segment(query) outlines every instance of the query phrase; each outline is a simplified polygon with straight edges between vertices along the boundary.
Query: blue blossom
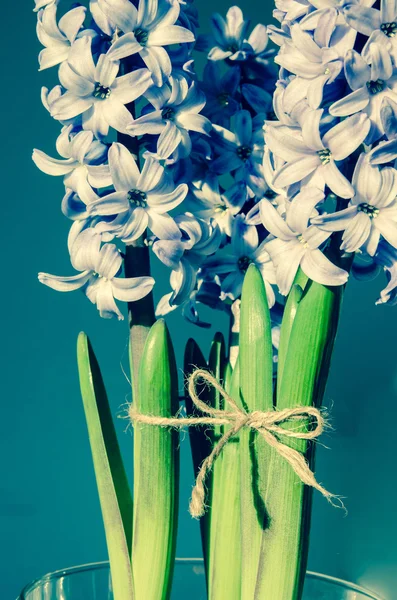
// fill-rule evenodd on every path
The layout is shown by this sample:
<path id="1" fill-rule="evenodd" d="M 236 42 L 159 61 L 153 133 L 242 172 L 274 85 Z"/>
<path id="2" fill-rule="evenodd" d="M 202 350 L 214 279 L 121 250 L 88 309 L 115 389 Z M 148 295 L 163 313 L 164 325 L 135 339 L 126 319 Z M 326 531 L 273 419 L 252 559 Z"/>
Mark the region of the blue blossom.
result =
<path id="1" fill-rule="evenodd" d="M 296 23 L 291 26 L 291 43 L 286 43 L 276 58 L 276 62 L 289 71 L 301 77 L 300 84 L 306 86 L 306 93 L 309 105 L 313 108 L 318 108 L 322 102 L 324 85 L 334 82 L 343 68 L 343 56 L 350 47 L 350 39 L 341 46 L 340 42 L 335 48 L 331 40 L 339 38 L 333 36 L 337 21 L 337 11 L 333 9 L 323 11 L 317 22 L 314 37 L 302 28 L 300 24 Z"/>
<path id="2" fill-rule="evenodd" d="M 207 257 L 215 253 L 218 249 L 221 241 L 221 237 L 219 229 L 213 221 L 208 222 L 196 218 L 192 215 L 184 214 L 174 218 L 183 234 L 179 240 L 156 240 L 152 247 L 155 254 L 163 263 L 172 269 L 170 280 L 172 292 L 160 302 L 158 310 L 169 312 L 174 306 L 181 306 L 189 299 L 196 286 L 199 269 Z"/>
<path id="3" fill-rule="evenodd" d="M 88 211 L 91 216 L 118 216 L 109 222 L 101 223 L 95 228 L 114 234 L 127 244 L 139 238 L 149 227 L 155 236 L 161 239 L 180 239 L 179 229 L 172 217 L 166 213 L 177 207 L 185 199 L 188 189 L 186 183 L 176 186 L 165 176 L 164 169 L 156 159 L 147 157 L 141 173 L 130 152 L 121 143 L 113 143 L 109 153 L 109 165 L 112 177 L 113 185 L 116 191 L 104 196 L 89 204 Z"/>
<path id="4" fill-rule="evenodd" d="M 209 60 L 217 61 L 227 59 L 231 61 L 245 61 L 251 59 L 253 60 L 271 55 L 267 49 L 269 39 L 267 34 L 266 27 L 260 24 L 256 26 L 247 39 L 246 38 L 247 31 L 249 27 L 249 21 L 244 20 L 242 10 L 237 6 L 233 6 L 228 10 L 225 20 L 220 14 L 215 13 L 212 18 L 212 28 L 215 44 L 209 52 L 208 56 Z"/>
<path id="5" fill-rule="evenodd" d="M 127 132 L 127 126 L 132 122 L 132 117 L 125 105 L 135 100 L 145 92 L 151 83 L 151 73 L 146 69 L 139 69 L 117 78 L 119 67 L 118 62 L 111 61 L 107 55 L 101 54 L 95 66 L 91 51 L 91 39 L 87 37 L 82 37 L 73 44 L 67 62 L 62 63 L 59 70 L 59 75 L 62 86 L 68 90 L 51 104 L 51 113 L 54 118 L 61 120 L 70 119 L 82 114 L 83 129 L 90 129 L 99 138 L 108 135 L 109 126 L 121 132 Z"/>
<path id="6" fill-rule="evenodd" d="M 67 292 L 82 289 L 91 302 L 96 304 L 101 316 L 107 318 L 117 317 L 120 321 L 124 318 L 117 306 L 114 299 L 125 302 L 136 301 L 144 297 L 152 290 L 155 280 L 151 277 L 121 278 L 116 276 L 121 272 L 122 262 L 122 257 L 114 244 L 106 244 L 101 247 L 101 237 L 91 229 L 87 229 L 77 237 L 72 249 L 71 258 L 73 267 L 80 272 L 76 275 L 68 277 L 57 276 L 46 273 L 39 273 L 39 281 L 55 290 Z"/>
<path id="7" fill-rule="evenodd" d="M 222 233 L 231 237 L 234 217 L 241 211 L 247 199 L 247 189 L 244 182 L 237 182 L 231 186 L 228 190 L 221 192 L 218 179 L 212 182 L 204 182 L 202 186 L 198 188 L 192 186 L 191 193 L 192 200 L 185 203 L 185 209 L 195 213 L 196 216 L 207 220 L 213 218 L 217 223 Z"/>
<path id="8" fill-rule="evenodd" d="M 397 249 L 386 242 L 382 241 L 379 245 L 375 258 L 376 265 L 382 267 L 386 274 L 388 282 L 385 288 L 381 291 L 380 296 L 376 303 L 377 304 L 388 304 L 393 306 L 397 304 Z"/>
<path id="9" fill-rule="evenodd" d="M 230 117 L 240 108 L 240 104 L 236 98 L 241 78 L 241 72 L 239 67 L 232 67 L 222 76 L 218 63 L 209 61 L 204 69 L 203 80 L 200 85 L 206 96 L 206 103 L 204 113 L 212 122 L 221 125 L 228 125 Z"/>
<path id="10" fill-rule="evenodd" d="M 264 119 L 262 115 L 258 115 L 252 118 L 248 110 L 240 110 L 234 116 L 234 132 L 217 125 L 213 125 L 213 141 L 219 155 L 214 161 L 212 167 L 213 171 L 221 174 L 234 171 L 235 180 L 246 182 L 253 195 L 261 193 L 266 187 L 263 177 L 263 171 L 262 167 L 264 144 L 264 134 L 263 129 Z"/>
<path id="11" fill-rule="evenodd" d="M 175 24 L 178 19 L 180 11 L 180 4 L 174 1 L 165 12 L 159 11 L 158 0 L 151 1 L 139 0 L 138 9 L 128 0 L 99 0 L 99 5 L 123 33 L 114 42 L 109 51 L 109 59 L 118 60 L 138 53 L 152 74 L 153 81 L 156 86 L 161 86 L 166 79 L 171 75 L 172 67 L 171 61 L 167 52 L 162 46 L 184 43 L 194 42 L 194 36 L 192 32 L 185 28 Z"/>
<path id="12" fill-rule="evenodd" d="M 252 225 L 247 225 L 243 215 L 237 215 L 234 219 L 230 246 L 226 246 L 212 258 L 208 259 L 204 266 L 204 272 L 223 277 L 221 284 L 221 290 L 224 298 L 237 299 L 241 294 L 242 287 L 245 274 L 250 264 L 255 264 L 262 274 L 270 308 L 275 304 L 275 295 L 271 284 L 276 283 L 273 265 L 265 246 L 265 241 L 260 244 L 257 228 Z"/>

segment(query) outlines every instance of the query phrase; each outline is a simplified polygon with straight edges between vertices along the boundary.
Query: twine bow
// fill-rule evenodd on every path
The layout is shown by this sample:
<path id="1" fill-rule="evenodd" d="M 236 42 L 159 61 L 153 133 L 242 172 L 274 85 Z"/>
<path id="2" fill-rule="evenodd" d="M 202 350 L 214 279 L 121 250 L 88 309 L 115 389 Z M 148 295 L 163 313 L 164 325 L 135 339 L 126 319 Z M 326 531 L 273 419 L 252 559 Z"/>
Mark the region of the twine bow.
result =
<path id="1" fill-rule="evenodd" d="M 220 438 L 209 455 L 201 464 L 192 493 L 189 507 L 189 511 L 192 517 L 199 518 L 205 514 L 205 480 L 223 449 L 233 437 L 246 427 L 256 431 L 263 437 L 267 444 L 289 463 L 296 474 L 303 483 L 316 489 L 330 502 L 337 497 L 329 492 L 318 483 L 303 454 L 280 441 L 281 437 L 288 438 L 310 440 L 318 439 L 325 427 L 325 419 L 317 408 L 309 406 L 263 412 L 259 411 L 248 412 L 239 406 L 227 393 L 218 380 L 207 371 L 197 368 L 190 376 L 188 382 L 188 392 L 195 406 L 206 416 L 200 417 L 160 417 L 139 413 L 132 404 L 128 412 L 132 422 L 178 429 L 207 425 L 213 426 L 220 425 L 225 425 L 230 427 Z M 204 402 L 198 397 L 196 385 L 199 380 L 203 380 L 218 391 L 232 410 L 215 409 Z M 310 431 L 302 431 L 282 428 L 282 423 L 304 422 L 311 417 L 314 425 Z"/>

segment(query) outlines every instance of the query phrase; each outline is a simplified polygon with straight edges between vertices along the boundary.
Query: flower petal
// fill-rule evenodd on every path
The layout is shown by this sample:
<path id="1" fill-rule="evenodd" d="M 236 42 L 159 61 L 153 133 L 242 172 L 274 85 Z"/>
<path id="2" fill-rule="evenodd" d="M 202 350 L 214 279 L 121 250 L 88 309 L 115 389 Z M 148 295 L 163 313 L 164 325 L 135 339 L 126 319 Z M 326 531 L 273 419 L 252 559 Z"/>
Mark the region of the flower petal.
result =
<path id="1" fill-rule="evenodd" d="M 133 302 L 139 300 L 147 295 L 152 291 L 155 281 L 152 277 L 148 277 L 123 278 L 113 278 L 112 283 L 113 295 L 117 300 L 125 302 Z"/>
<path id="2" fill-rule="evenodd" d="M 140 173 L 136 161 L 128 149 L 123 145 L 115 141 L 110 148 L 108 157 L 110 170 L 114 187 L 118 191 L 129 191 L 136 188 Z"/>
<path id="3" fill-rule="evenodd" d="M 158 194 L 154 193 L 150 194 L 148 200 L 148 204 L 152 210 L 158 214 L 162 214 L 170 211 L 177 207 L 185 198 L 188 192 L 188 188 L 187 184 L 180 184 L 172 191 L 168 193 L 164 193 Z"/>
<path id="4" fill-rule="evenodd" d="M 168 121 L 163 129 L 157 142 L 157 154 L 160 159 L 167 159 L 177 148 L 181 141 L 181 134 L 178 128 L 170 121 Z"/>
<path id="5" fill-rule="evenodd" d="M 186 28 L 176 25 L 169 25 L 166 27 L 159 27 L 149 33 L 148 40 L 148 46 L 161 46 L 184 43 L 194 42 L 195 40 L 194 34 Z"/>
<path id="6" fill-rule="evenodd" d="M 333 264 L 319 249 L 306 251 L 301 262 L 301 267 L 304 273 L 311 279 L 323 285 L 342 285 L 346 283 L 348 279 L 348 273 L 342 269 Z"/>
<path id="7" fill-rule="evenodd" d="M 268 232 L 284 241 L 295 239 L 295 235 L 285 221 L 278 212 L 271 202 L 264 198 L 259 204 L 259 212 L 262 224 Z"/>
<path id="8" fill-rule="evenodd" d="M 338 196 L 342 198 L 349 199 L 354 196 L 354 189 L 349 181 L 341 172 L 338 168 L 334 160 L 330 160 L 330 162 L 326 164 L 321 165 L 319 171 L 324 179 L 325 182 L 332 191 Z"/>
<path id="9" fill-rule="evenodd" d="M 152 82 L 151 74 L 149 70 L 145 68 L 141 68 L 122 76 L 116 78 L 114 83 L 112 86 L 112 92 L 110 99 L 114 97 L 119 101 L 126 104 L 131 102 L 142 96 Z"/>
<path id="10" fill-rule="evenodd" d="M 369 104 L 370 100 L 370 96 L 366 86 L 356 90 L 337 101 L 332 104 L 329 109 L 330 114 L 334 116 L 344 116 L 351 115 L 362 110 Z"/>
<path id="11" fill-rule="evenodd" d="M 40 282 L 55 290 L 65 292 L 74 291 L 84 286 L 87 282 L 91 276 L 91 271 L 85 271 L 74 276 L 68 277 L 57 276 L 42 272 L 38 274 L 38 278 Z"/>
<path id="12" fill-rule="evenodd" d="M 125 33 L 133 31 L 137 24 L 137 20 L 138 12 L 134 5 L 128 0 L 100 0 L 99 5 L 103 11 L 119 29 Z"/>
<path id="13" fill-rule="evenodd" d="M 365 114 L 356 114 L 342 121 L 329 130 L 323 137 L 323 142 L 325 147 L 330 149 L 335 160 L 343 160 L 353 153 L 360 145 L 364 141 L 368 134 L 370 129 L 370 121 Z"/>
<path id="14" fill-rule="evenodd" d="M 140 43 L 138 43 L 133 32 L 128 32 L 118 38 L 111 46 L 107 53 L 108 58 L 113 61 L 122 59 L 133 55 L 141 51 L 142 47 Z"/>
<path id="15" fill-rule="evenodd" d="M 308 155 L 293 160 L 287 163 L 276 172 L 272 184 L 277 187 L 284 187 L 300 181 L 320 167 L 321 163 L 318 155 Z"/>
<path id="16" fill-rule="evenodd" d="M 324 200 L 324 193 L 323 191 L 313 187 L 305 187 L 296 195 L 286 209 L 286 220 L 290 228 L 297 233 L 301 234 L 306 230 L 310 218 L 316 205 L 320 202 Z"/>
<path id="17" fill-rule="evenodd" d="M 71 172 L 77 166 L 76 162 L 74 158 L 66 159 L 55 159 L 49 156 L 40 150 L 34 149 L 33 153 L 32 158 L 37 167 L 43 172 L 49 175 L 58 176 L 64 175 Z"/>

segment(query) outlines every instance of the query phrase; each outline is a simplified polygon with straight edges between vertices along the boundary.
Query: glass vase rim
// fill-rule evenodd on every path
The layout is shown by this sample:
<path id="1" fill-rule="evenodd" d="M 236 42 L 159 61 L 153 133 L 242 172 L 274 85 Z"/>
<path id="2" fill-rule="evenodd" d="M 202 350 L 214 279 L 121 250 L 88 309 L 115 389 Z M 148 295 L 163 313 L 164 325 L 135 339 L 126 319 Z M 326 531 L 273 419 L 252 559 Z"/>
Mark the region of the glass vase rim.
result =
<path id="1" fill-rule="evenodd" d="M 98 561 L 57 570 L 46 574 L 41 577 L 34 580 L 24 587 L 17 599 L 18 600 L 26 600 L 26 594 L 34 590 L 36 586 L 44 582 L 50 581 L 62 576 L 79 573 L 96 569 L 109 568 L 109 561 Z M 385 600 L 370 590 L 363 588 L 358 585 L 333 576 L 323 574 L 312 571 L 306 571 L 307 578 L 328 582 L 335 585 L 344 587 L 350 591 L 354 591 L 363 594 L 370 600 Z M 177 557 L 176 564 L 197 564 L 204 565 L 203 558 Z"/>

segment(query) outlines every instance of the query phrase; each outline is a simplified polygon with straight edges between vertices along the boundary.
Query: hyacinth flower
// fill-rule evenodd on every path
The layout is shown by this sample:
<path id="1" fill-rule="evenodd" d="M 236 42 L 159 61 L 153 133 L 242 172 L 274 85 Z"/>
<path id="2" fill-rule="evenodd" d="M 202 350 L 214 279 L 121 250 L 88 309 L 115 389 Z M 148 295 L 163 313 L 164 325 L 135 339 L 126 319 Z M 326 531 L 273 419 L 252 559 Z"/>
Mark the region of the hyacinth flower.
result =
<path id="1" fill-rule="evenodd" d="M 266 139 L 268 145 L 272 152 L 287 161 L 276 173 L 272 183 L 280 188 L 297 182 L 317 180 L 319 186 L 328 185 L 331 191 L 343 198 L 349 198 L 355 193 L 351 184 L 338 167 L 337 161 L 342 161 L 352 154 L 362 143 L 368 135 L 371 125 L 367 116 L 361 113 L 350 117 L 335 125 L 322 136 L 320 130 L 320 123 L 323 113 L 323 109 L 309 111 L 305 116 L 304 123 L 301 129 L 295 128 L 290 132 L 284 129 L 274 127 L 269 129 L 269 133 Z M 291 136 L 295 132 L 295 137 Z"/>
<path id="2" fill-rule="evenodd" d="M 81 115 L 84 128 L 92 131 L 100 138 L 107 135 L 110 126 L 121 132 L 126 132 L 128 125 L 132 122 L 132 117 L 125 105 L 135 100 L 147 89 L 151 82 L 151 73 L 146 69 L 139 69 L 131 73 L 118 77 L 119 64 L 102 54 L 97 64 L 94 64 L 91 49 L 91 37 L 82 37 L 74 43 L 67 62 L 62 63 L 59 73 L 61 84 L 67 91 L 51 104 L 51 113 L 54 118 L 61 120 L 69 119 Z"/>
<path id="3" fill-rule="evenodd" d="M 371 164 L 382 164 L 394 161 L 397 157 L 397 103 L 392 99 L 386 96 L 382 99 L 382 103 L 380 109 L 380 117 L 382 130 L 387 139 L 381 142 L 374 148 L 370 151 L 370 160 Z"/>
<path id="4" fill-rule="evenodd" d="M 117 307 L 115 299 L 125 302 L 137 301 L 147 295 L 151 290 L 154 284 L 154 279 L 150 277 L 130 278 L 118 277 L 122 266 L 122 258 L 116 246 L 111 244 L 101 245 L 101 237 L 90 228 L 79 235 L 72 248 L 71 256 L 72 264 L 77 270 L 82 271 L 78 275 L 67 277 L 56 276 L 45 273 L 39 273 L 39 280 L 46 285 L 56 290 L 63 291 L 74 291 L 84 287 L 84 292 L 90 301 L 96 305 L 102 317 L 109 318 L 116 316 L 119 320 L 123 320 L 123 316 Z"/>
<path id="5" fill-rule="evenodd" d="M 203 268 L 213 275 L 224 275 L 221 285 L 221 290 L 225 297 L 229 297 L 234 300 L 238 298 L 241 294 L 245 274 L 250 264 L 255 264 L 262 275 L 267 293 L 268 301 L 270 308 L 274 305 L 275 299 L 274 292 L 271 284 L 275 283 L 274 268 L 272 261 L 271 261 L 264 242 L 259 244 L 258 234 L 255 226 L 247 225 L 245 221 L 241 216 L 237 216 L 233 222 L 232 237 L 232 247 L 230 252 L 224 254 L 219 253 L 217 257 L 207 260 Z"/>
<path id="6" fill-rule="evenodd" d="M 117 215 L 115 219 L 106 224 L 101 223 L 101 231 L 111 232 L 121 239 L 124 243 L 130 243 L 139 238 L 149 226 L 154 235 L 162 239 L 168 239 L 177 238 L 181 235 L 179 229 L 168 212 L 178 206 L 184 199 L 188 190 L 186 184 L 181 184 L 175 188 L 164 176 L 164 169 L 157 160 L 147 157 L 141 173 L 130 152 L 122 144 L 114 143 L 109 152 L 109 167 L 116 192 L 104 196 L 89 204 L 88 211 L 91 216 L 108 216 Z"/>
<path id="7" fill-rule="evenodd" d="M 341 285 L 347 282 L 348 273 L 335 265 L 323 254 L 319 248 L 329 237 L 329 233 L 320 229 L 314 225 L 308 225 L 316 205 L 323 201 L 324 195 L 319 189 L 307 187 L 301 190 L 286 208 L 285 220 L 283 219 L 274 206 L 266 199 L 260 202 L 260 216 L 263 224 L 274 237 L 264 245 L 271 258 L 276 270 L 277 285 L 281 294 L 288 295 L 300 265 L 304 274 L 312 280 L 325 285 Z"/>
<path id="8" fill-rule="evenodd" d="M 241 110 L 234 114 L 234 132 L 217 125 L 213 127 L 214 131 L 213 136 L 214 144 L 219 153 L 219 157 L 215 159 L 212 169 L 221 174 L 235 170 L 235 181 L 245 181 L 252 195 L 260 192 L 265 188 L 265 184 L 262 171 L 264 141 L 263 140 L 263 116 L 259 115 L 253 120 L 248 110 Z"/>
<path id="9" fill-rule="evenodd" d="M 332 116 L 347 116 L 363 110 L 370 118 L 371 122 L 371 129 L 366 142 L 371 143 L 381 137 L 384 132 L 381 120 L 381 109 L 383 100 L 397 100 L 397 93 L 396 82 L 392 79 L 393 69 L 391 57 L 385 48 L 378 44 L 374 43 L 370 45 L 369 65 L 360 54 L 353 50 L 348 51 L 345 58 L 345 71 L 347 80 L 353 92 L 333 103 L 329 110 Z"/>
<path id="10" fill-rule="evenodd" d="M 149 3 L 144 0 L 140 0 L 137 8 L 127 0 L 99 0 L 99 6 L 112 20 L 123 33 L 115 40 L 110 49 L 108 55 L 111 60 L 118 60 L 138 53 L 152 74 L 154 85 L 161 87 L 164 81 L 170 77 L 172 70 L 171 60 L 164 46 L 182 43 L 194 42 L 195 38 L 192 32 L 185 28 L 175 24 L 179 18 L 180 6 L 178 2 L 171 2 L 168 10 L 159 15 L 158 0 Z"/>
<path id="11" fill-rule="evenodd" d="M 373 8 L 362 2 L 357 4 L 347 3 L 343 10 L 344 17 L 349 25 L 355 30 L 368 37 L 363 49 L 364 53 L 369 52 L 372 43 L 376 43 L 384 47 L 391 56 L 395 58 L 397 49 L 396 42 L 394 38 L 397 31 L 397 9 L 394 3 L 387 0 L 380 0 L 380 8 Z"/>
<path id="12" fill-rule="evenodd" d="M 181 231 L 181 239 L 175 240 L 156 240 L 153 245 L 153 250 L 157 257 L 166 265 L 172 268 L 172 273 L 170 277 L 172 292 L 161 299 L 156 309 L 156 314 L 162 316 L 168 313 L 175 307 L 183 305 L 189 301 L 197 283 L 197 268 L 202 265 L 207 257 L 215 252 L 219 248 L 221 241 L 220 229 L 213 222 L 207 223 L 200 219 L 196 219 L 188 214 L 181 215 L 175 219 Z"/>
<path id="13" fill-rule="evenodd" d="M 71 136 L 73 126 L 65 127 L 57 141 L 57 150 L 64 159 L 55 159 L 36 149 L 33 153 L 33 160 L 38 168 L 45 173 L 54 176 L 64 176 L 65 187 L 79 193 L 82 198 L 91 198 L 91 186 L 98 188 L 109 186 L 112 182 L 109 167 L 105 162 L 108 154 L 108 147 L 98 140 L 94 139 L 94 134 L 90 131 L 81 131 Z"/>
<path id="14" fill-rule="evenodd" d="M 68 12 L 57 22 L 57 6 L 55 3 L 48 6 L 46 10 L 40 10 L 37 23 L 37 35 L 40 41 L 45 48 L 40 52 L 39 57 L 40 70 L 46 69 L 61 63 L 67 59 L 72 45 L 82 28 L 86 15 L 86 9 L 82 6 L 78 6 Z M 92 37 L 96 35 L 95 31 L 89 30 L 84 30 L 84 34 Z"/>
<path id="15" fill-rule="evenodd" d="M 162 160 L 167 159 L 177 150 L 179 158 L 190 155 L 191 147 L 190 130 L 208 136 L 212 127 L 211 122 L 204 116 L 199 114 L 205 105 L 205 98 L 194 82 L 188 88 L 186 81 L 172 80 L 171 86 L 166 85 L 159 91 L 150 90 L 146 96 L 153 106 L 155 110 L 146 113 L 128 125 L 128 132 L 135 136 L 147 134 L 155 135 L 159 134 L 157 145 L 157 157 Z"/>
<path id="16" fill-rule="evenodd" d="M 349 203 L 348 207 L 335 213 L 324 214 L 319 217 L 312 219 L 312 223 L 317 225 L 325 231 L 343 231 L 341 250 L 351 253 L 363 248 L 369 256 L 375 256 L 381 236 L 394 247 L 397 247 L 397 174 L 395 170 L 387 167 L 382 170 L 375 166 L 371 166 L 365 155 L 363 153 L 357 163 L 353 177 L 356 193 Z"/>

